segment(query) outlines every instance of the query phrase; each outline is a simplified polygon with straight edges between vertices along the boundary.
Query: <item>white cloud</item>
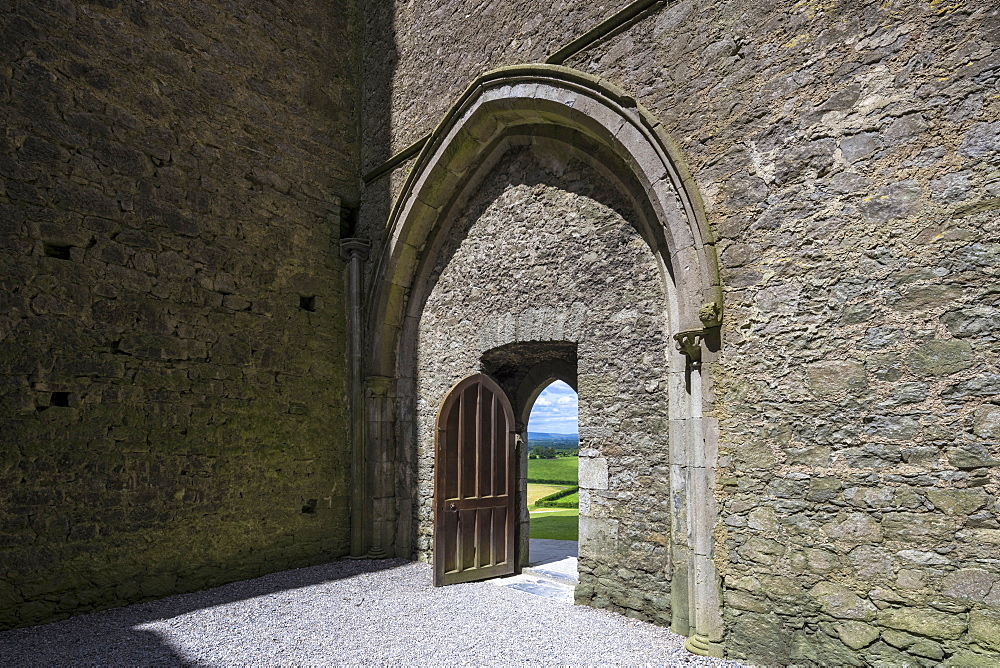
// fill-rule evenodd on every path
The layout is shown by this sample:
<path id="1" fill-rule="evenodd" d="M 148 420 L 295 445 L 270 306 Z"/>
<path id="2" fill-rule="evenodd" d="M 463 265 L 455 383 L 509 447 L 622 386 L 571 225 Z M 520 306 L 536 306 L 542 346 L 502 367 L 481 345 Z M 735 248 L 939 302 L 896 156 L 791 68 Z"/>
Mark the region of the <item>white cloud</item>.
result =
<path id="1" fill-rule="evenodd" d="M 576 433 L 578 429 L 578 411 L 577 407 L 578 401 L 576 393 L 570 386 L 562 381 L 556 381 L 550 385 L 540 394 L 533 407 L 529 419 L 529 430 L 535 432 L 566 433 Z"/>

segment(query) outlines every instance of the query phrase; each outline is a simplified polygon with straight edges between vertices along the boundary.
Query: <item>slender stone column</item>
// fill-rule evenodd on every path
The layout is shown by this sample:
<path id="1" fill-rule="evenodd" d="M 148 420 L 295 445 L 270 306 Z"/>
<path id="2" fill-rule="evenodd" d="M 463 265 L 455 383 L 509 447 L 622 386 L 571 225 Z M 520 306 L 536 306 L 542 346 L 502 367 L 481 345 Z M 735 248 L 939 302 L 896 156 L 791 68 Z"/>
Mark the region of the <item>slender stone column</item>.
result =
<path id="1" fill-rule="evenodd" d="M 395 531 L 396 511 L 394 481 L 395 459 L 395 379 L 383 376 L 370 376 L 366 378 L 367 434 L 372 512 L 370 557 L 383 558 L 389 556 L 389 551 Z"/>
<path id="2" fill-rule="evenodd" d="M 350 409 L 352 458 L 351 467 L 352 481 L 351 504 L 351 557 L 363 557 L 368 552 L 369 530 L 372 524 L 368 479 L 367 450 L 364 430 L 365 418 L 363 353 L 362 286 L 364 261 L 368 258 L 370 245 L 367 241 L 356 238 L 345 238 L 340 241 L 341 258 L 348 262 L 349 346 L 351 375 L 350 382 Z"/>

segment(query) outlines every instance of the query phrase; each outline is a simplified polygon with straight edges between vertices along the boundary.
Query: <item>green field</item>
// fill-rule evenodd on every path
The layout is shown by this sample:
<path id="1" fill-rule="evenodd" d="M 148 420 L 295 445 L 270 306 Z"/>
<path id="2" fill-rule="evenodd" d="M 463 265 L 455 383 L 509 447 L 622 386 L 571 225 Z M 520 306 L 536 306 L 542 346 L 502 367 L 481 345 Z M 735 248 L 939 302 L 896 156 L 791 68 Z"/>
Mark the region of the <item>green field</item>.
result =
<path id="1" fill-rule="evenodd" d="M 568 487 L 563 485 L 527 483 L 527 504 L 530 508 L 534 506 L 535 502 L 544 497 L 560 491 Z"/>
<path id="2" fill-rule="evenodd" d="M 554 459 L 528 459 L 528 480 L 551 480 L 564 482 L 568 484 L 578 484 L 578 457 L 558 457 Z"/>
<path id="3" fill-rule="evenodd" d="M 563 540 L 578 540 L 578 526 L 579 522 L 577 509 L 566 509 L 568 510 L 544 511 L 532 512 L 530 516 L 530 538 L 537 538 Z"/>
<path id="4" fill-rule="evenodd" d="M 558 500 L 565 502 L 572 503 L 577 506 L 579 505 L 579 491 L 574 493 Z"/>

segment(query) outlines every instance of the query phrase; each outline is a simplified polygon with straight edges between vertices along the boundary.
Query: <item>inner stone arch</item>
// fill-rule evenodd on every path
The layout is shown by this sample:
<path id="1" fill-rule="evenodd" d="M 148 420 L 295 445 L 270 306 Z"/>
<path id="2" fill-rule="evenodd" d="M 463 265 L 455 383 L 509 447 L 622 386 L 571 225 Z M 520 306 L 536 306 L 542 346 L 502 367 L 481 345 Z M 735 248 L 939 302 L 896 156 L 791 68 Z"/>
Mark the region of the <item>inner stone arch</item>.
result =
<path id="1" fill-rule="evenodd" d="M 576 342 L 556 340 L 540 341 L 518 341 L 484 351 L 481 358 L 481 371 L 494 378 L 510 399 L 521 438 L 522 446 L 518 454 L 518 528 L 516 535 L 519 568 L 529 563 L 529 544 L 530 522 L 527 500 L 527 460 L 529 445 L 525 446 L 527 428 L 530 414 L 537 398 L 548 385 L 557 380 L 565 381 L 578 395 L 578 347 Z"/>
<path id="2" fill-rule="evenodd" d="M 429 282 L 411 299 L 422 299 L 416 344 L 417 546 L 419 556 L 430 559 L 432 543 L 434 438 L 437 410 L 450 387 L 463 378 L 482 371 L 494 376 L 511 398 L 522 425 L 534 399 L 551 378 L 562 376 L 578 391 L 581 447 L 589 474 L 581 492 L 580 601 L 666 624 L 671 622 L 671 514 L 668 409 L 671 325 L 658 262 L 639 231 L 639 217 L 619 190 L 591 166 L 567 153 L 527 144 L 505 152 L 456 216 L 437 254 Z"/>

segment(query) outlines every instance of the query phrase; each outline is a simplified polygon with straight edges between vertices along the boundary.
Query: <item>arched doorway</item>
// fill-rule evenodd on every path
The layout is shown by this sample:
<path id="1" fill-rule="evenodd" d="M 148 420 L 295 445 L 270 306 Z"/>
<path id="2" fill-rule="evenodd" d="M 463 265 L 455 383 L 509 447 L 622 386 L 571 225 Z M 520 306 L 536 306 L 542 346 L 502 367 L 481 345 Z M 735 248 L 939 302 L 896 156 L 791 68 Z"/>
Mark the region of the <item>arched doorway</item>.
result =
<path id="1" fill-rule="evenodd" d="M 556 380 L 544 387 L 532 404 L 525 430 L 526 436 L 525 449 L 527 454 L 526 501 L 529 518 L 529 566 L 542 569 L 543 575 L 554 571 L 562 581 L 578 582 L 579 530 L 579 463 L 578 396 L 575 390 L 564 381 Z"/>
<path id="2" fill-rule="evenodd" d="M 717 336 L 721 305 L 714 248 L 688 175 L 658 124 L 627 95 L 581 73 L 553 66 L 529 66 L 493 72 L 477 81 L 444 119 L 419 156 L 392 211 L 388 243 L 377 256 L 368 308 L 369 335 L 368 384 L 369 453 L 377 474 L 374 540 L 403 554 L 427 554 L 430 544 L 428 500 L 434 494 L 422 415 L 433 412 L 443 397 L 427 388 L 445 385 L 444 367 L 465 375 L 481 370 L 485 352 L 510 345 L 557 341 L 580 346 L 588 365 L 579 369 L 580 402 L 614 409 L 617 400 L 639 408 L 622 412 L 617 425 L 595 425 L 588 475 L 596 493 L 589 496 L 593 516 L 580 526 L 599 557 L 579 589 L 589 603 L 628 610 L 670 624 L 679 632 L 720 640 L 718 585 L 713 560 L 712 426 L 704 416 L 703 375 L 711 370 L 713 345 L 703 352 L 703 342 Z M 506 295 L 486 295 L 482 262 L 453 262 L 461 253 L 494 260 L 492 277 L 505 276 L 504 286 L 541 285 L 555 275 L 592 284 L 594 297 L 639 295 L 643 308 L 594 307 L 592 299 L 550 300 L 538 292 L 509 308 L 492 308 L 489 319 L 467 317 L 476 304 Z M 569 269 L 549 272 L 542 247 L 504 254 L 488 247 L 498 236 L 468 234 L 487 218 L 481 230 L 527 230 L 536 221 L 563 224 L 561 242 L 549 248 L 564 249 L 571 239 L 593 242 L 609 231 L 615 242 L 576 253 Z M 515 174 L 519 200 L 498 219 L 492 206 L 508 188 L 492 199 L 482 197 L 503 170 Z M 635 581 L 607 587 L 596 572 L 638 560 L 648 565 Z M 572 202 L 554 202 L 564 196 L 590 202 L 574 210 L 586 219 L 587 234 L 572 235 Z M 421 332 L 448 332 L 448 345 L 432 350 L 421 344 Z M 521 178 L 528 158 L 547 178 Z M 608 343 L 620 334 L 631 343 L 623 348 Z M 642 601 L 621 594 L 628 588 L 642 592 Z M 628 508 L 639 497 L 649 501 L 648 508 Z M 676 337 L 684 354 L 672 349 Z"/>

